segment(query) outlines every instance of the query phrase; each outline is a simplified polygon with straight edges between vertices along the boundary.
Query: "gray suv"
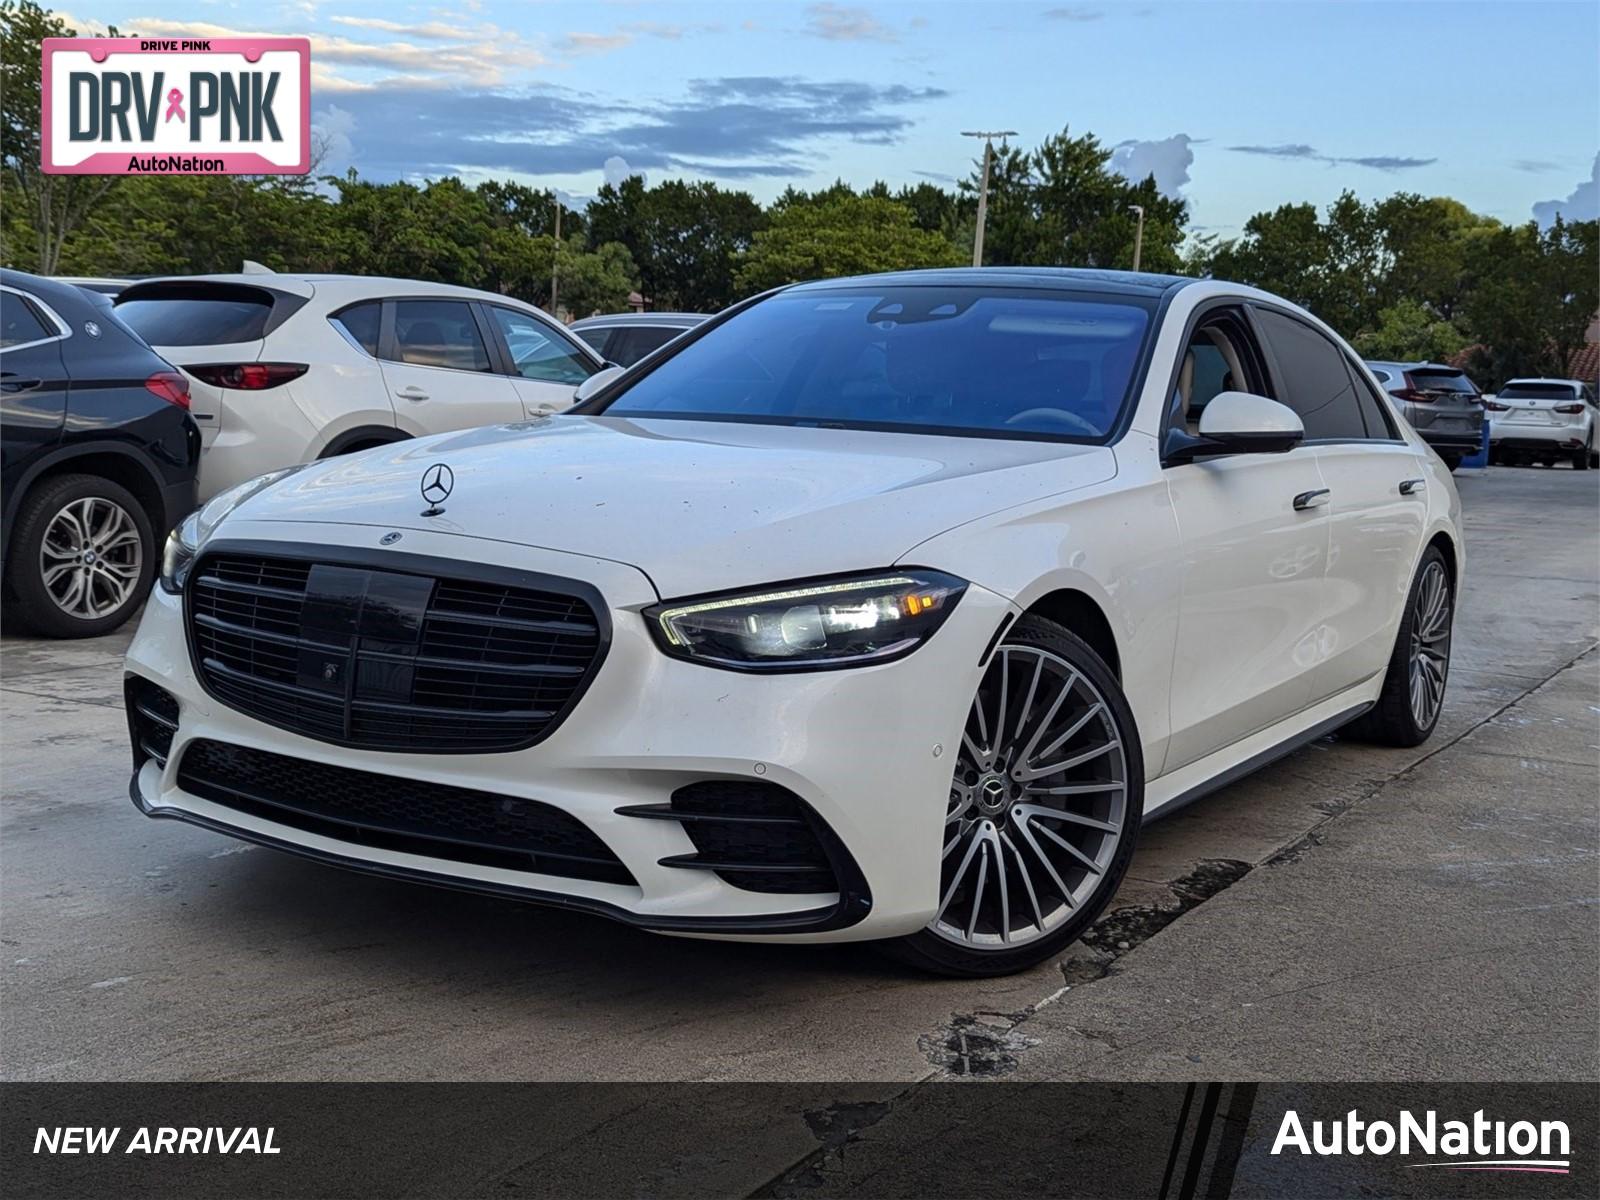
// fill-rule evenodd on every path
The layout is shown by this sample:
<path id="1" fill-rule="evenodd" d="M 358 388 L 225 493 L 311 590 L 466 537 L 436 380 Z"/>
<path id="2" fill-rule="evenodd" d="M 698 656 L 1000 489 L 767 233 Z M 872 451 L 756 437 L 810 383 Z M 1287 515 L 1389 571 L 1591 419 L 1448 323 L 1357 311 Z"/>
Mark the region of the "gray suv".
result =
<path id="1" fill-rule="evenodd" d="M 1433 363 L 1404 363 L 1367 361 L 1367 365 L 1381 385 L 1391 394 L 1406 419 L 1453 472 L 1464 458 L 1481 450 L 1484 416 L 1483 398 L 1477 387 L 1463 371 L 1445 364 Z"/>

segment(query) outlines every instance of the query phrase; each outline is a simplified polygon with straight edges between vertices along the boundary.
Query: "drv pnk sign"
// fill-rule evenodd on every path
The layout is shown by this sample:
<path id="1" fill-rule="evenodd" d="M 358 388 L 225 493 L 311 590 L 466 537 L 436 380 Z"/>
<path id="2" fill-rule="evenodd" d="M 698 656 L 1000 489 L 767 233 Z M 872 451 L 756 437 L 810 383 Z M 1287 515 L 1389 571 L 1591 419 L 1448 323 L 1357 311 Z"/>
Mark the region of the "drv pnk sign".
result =
<path id="1" fill-rule="evenodd" d="M 41 168 L 49 174 L 304 174 L 310 170 L 310 47 L 306 38 L 149 39 L 131 38 L 51 38 L 43 40 Z"/>

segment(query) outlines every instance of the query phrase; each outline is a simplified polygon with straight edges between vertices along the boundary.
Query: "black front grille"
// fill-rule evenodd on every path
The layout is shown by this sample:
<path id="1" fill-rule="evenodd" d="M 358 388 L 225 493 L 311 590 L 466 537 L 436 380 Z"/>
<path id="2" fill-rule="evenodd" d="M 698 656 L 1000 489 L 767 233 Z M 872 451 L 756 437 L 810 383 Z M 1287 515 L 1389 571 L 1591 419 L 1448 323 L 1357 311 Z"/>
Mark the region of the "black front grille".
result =
<path id="1" fill-rule="evenodd" d="M 459 753 L 516 750 L 541 740 L 558 726 L 597 669 L 606 644 L 602 622 L 583 585 L 538 577 L 539 588 L 494 579 L 436 575 L 426 568 L 453 564 L 393 556 L 357 562 L 293 559 L 224 550 L 204 556 L 191 572 L 186 610 L 197 668 L 204 687 L 222 702 L 278 727 L 336 744 L 403 752 Z"/>
<path id="2" fill-rule="evenodd" d="M 185 791 L 223 807 L 311 833 L 353 843 L 458 862 L 617 884 L 635 884 L 633 876 L 596 834 L 567 812 L 537 801 L 312 762 L 279 754 L 202 739 L 188 743 L 179 765 L 178 785 Z"/>

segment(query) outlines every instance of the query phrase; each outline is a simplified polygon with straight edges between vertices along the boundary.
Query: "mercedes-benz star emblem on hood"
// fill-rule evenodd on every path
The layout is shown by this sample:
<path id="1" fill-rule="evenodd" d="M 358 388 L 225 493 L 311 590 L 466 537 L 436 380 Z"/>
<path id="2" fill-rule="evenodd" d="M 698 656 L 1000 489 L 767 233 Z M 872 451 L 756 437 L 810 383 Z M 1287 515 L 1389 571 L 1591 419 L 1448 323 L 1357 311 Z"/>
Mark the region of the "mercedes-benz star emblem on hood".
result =
<path id="1" fill-rule="evenodd" d="M 443 511 L 441 505 L 450 496 L 453 489 L 454 477 L 450 467 L 442 463 L 437 463 L 427 468 L 423 474 L 421 484 L 421 496 L 431 506 L 420 515 L 427 516 L 436 515 Z"/>

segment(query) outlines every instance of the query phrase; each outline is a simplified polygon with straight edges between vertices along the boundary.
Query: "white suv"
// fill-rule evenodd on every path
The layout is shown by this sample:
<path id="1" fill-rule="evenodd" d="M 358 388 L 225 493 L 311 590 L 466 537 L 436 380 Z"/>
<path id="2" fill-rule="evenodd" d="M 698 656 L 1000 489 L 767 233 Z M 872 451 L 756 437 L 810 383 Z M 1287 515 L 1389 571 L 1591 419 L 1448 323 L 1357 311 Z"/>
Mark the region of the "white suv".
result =
<path id="1" fill-rule="evenodd" d="M 1485 407 L 1492 416 L 1491 451 L 1497 463 L 1542 462 L 1549 467 L 1562 458 L 1570 461 L 1574 469 L 1586 469 L 1596 462 L 1596 393 L 1591 385 L 1571 379 L 1526 378 L 1510 380 L 1492 399 L 1486 399 Z"/>
<path id="2" fill-rule="evenodd" d="M 543 313 L 514 299 L 473 289 L 411 280 L 335 275 L 292 275 L 266 272 L 143 280 L 119 294 L 116 314 L 191 378 L 191 410 L 204 438 L 199 483 L 200 500 L 268 470 L 438 432 L 516 421 L 569 407 L 576 387 L 605 364 L 596 353 Z"/>

